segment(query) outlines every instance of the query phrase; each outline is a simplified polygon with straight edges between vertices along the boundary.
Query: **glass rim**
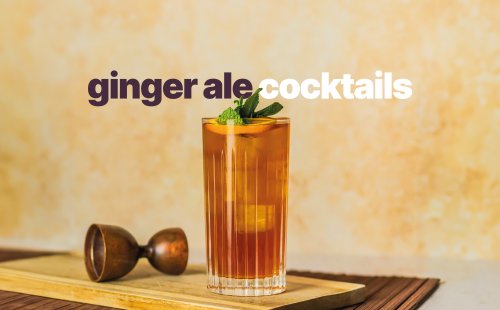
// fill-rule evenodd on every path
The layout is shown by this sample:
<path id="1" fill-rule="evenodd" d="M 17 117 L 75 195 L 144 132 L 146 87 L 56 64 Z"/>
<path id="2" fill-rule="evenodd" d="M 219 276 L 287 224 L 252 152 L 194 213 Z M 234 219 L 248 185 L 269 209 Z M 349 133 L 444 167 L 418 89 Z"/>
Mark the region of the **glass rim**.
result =
<path id="1" fill-rule="evenodd" d="M 254 119 L 271 118 L 277 121 L 275 122 L 277 123 L 270 124 L 268 125 L 283 124 L 290 124 L 290 118 L 288 117 L 274 117 L 270 116 L 272 117 L 266 117 L 256 118 Z M 217 117 L 202 117 L 202 123 L 204 124 L 209 122 L 211 120 L 219 118 Z"/>

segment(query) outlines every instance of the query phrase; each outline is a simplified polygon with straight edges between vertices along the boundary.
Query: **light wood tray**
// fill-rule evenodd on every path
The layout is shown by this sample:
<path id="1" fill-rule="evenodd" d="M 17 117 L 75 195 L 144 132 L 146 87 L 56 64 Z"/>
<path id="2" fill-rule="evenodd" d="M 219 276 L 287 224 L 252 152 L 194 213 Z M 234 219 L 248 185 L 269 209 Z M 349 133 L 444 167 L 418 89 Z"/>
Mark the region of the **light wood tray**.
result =
<path id="1" fill-rule="evenodd" d="M 362 302 L 365 295 L 365 285 L 292 276 L 287 276 L 287 292 L 274 296 L 252 297 L 237 297 L 220 295 L 209 292 L 206 287 L 205 266 L 190 265 L 182 276 L 170 276 L 162 274 L 152 268 L 146 260 L 141 260 L 132 272 L 124 278 L 114 281 L 102 283 L 95 283 L 89 280 L 84 267 L 83 258 L 69 255 L 55 255 L 0 263 L 0 290 L 4 290 L 66 300 L 127 309 L 334 309 Z"/>

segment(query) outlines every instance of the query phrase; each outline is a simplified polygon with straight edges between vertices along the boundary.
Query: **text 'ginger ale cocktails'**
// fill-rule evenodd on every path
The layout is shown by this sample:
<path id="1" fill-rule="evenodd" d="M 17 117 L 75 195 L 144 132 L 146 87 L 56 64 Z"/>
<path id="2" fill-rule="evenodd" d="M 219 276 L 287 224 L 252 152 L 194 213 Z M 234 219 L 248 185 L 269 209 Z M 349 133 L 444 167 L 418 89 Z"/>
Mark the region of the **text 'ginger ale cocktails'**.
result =
<path id="1" fill-rule="evenodd" d="M 229 295 L 252 296 L 277 294 L 283 292 L 286 286 L 285 276 L 288 185 L 289 133 L 290 120 L 286 118 L 266 118 L 249 119 L 244 126 L 222 125 L 218 124 L 217 119 L 203 118 L 203 140 L 204 178 L 208 287 L 211 291 Z"/>

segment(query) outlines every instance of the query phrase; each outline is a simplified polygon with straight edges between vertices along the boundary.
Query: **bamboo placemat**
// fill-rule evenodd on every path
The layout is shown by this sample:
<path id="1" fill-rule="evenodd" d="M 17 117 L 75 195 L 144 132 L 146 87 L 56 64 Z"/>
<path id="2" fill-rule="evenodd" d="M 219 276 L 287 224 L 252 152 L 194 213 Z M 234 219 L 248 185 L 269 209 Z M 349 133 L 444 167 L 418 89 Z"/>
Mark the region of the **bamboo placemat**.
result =
<path id="1" fill-rule="evenodd" d="M 365 302 L 342 309 L 347 310 L 377 310 L 381 309 L 386 310 L 398 309 L 407 310 L 417 309 L 439 286 L 439 279 L 398 277 L 366 276 L 362 276 L 339 274 L 317 273 L 294 271 L 290 271 L 286 274 L 329 280 L 366 284 L 366 297 Z M 70 309 L 81 310 L 102 310 L 111 308 L 84 304 L 41 297 L 10 292 L 0 291 L 0 310 L 26 309 L 55 310 L 66 310 Z M 4 261 L 23 258 L 41 256 L 51 254 L 46 252 L 32 252 L 22 251 L 0 250 L 0 261 Z"/>
<path id="2" fill-rule="evenodd" d="M 393 277 L 373 276 L 363 276 L 339 274 L 319 273 L 290 271 L 286 274 L 329 280 L 365 284 L 366 288 L 365 301 L 360 304 L 344 308 L 342 310 L 380 310 L 378 309 L 389 310 L 397 309 L 404 310 L 413 310 L 418 308 L 439 286 L 439 279 L 429 278 Z"/>

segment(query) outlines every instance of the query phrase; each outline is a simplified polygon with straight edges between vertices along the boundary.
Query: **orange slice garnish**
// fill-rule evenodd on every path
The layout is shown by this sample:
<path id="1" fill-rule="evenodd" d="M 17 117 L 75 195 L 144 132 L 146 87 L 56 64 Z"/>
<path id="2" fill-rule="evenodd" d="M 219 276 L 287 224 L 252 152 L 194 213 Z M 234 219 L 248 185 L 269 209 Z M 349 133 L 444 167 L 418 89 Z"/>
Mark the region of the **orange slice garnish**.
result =
<path id="1" fill-rule="evenodd" d="M 209 130 L 215 133 L 220 134 L 227 135 L 236 134 L 234 135 L 243 134 L 256 134 L 264 132 L 273 129 L 273 125 L 277 122 L 274 118 L 262 117 L 264 118 L 259 118 L 249 119 L 252 121 L 248 124 L 242 125 L 222 125 L 217 123 L 217 119 L 210 119 L 204 126 Z"/>

